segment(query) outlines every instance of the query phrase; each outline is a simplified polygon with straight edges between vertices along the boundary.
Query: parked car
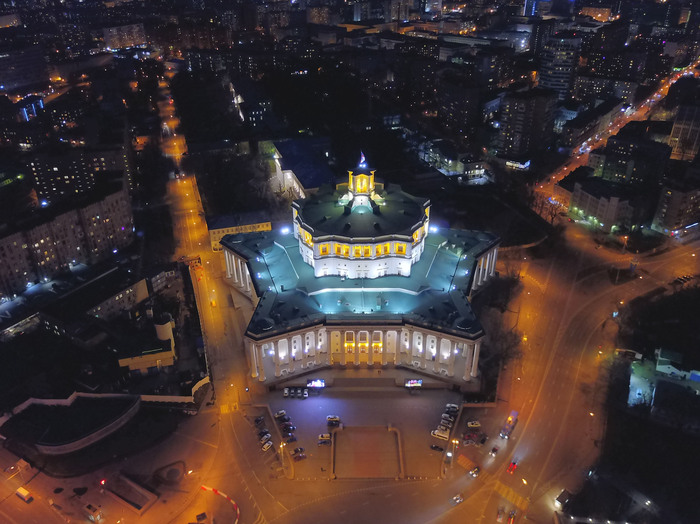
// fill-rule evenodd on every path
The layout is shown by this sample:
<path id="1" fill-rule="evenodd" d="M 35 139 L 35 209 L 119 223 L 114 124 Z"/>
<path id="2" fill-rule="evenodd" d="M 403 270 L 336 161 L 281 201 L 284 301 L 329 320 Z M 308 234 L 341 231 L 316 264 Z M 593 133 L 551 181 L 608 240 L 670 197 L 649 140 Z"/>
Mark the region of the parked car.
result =
<path id="1" fill-rule="evenodd" d="M 450 429 L 454 426 L 453 425 L 451 422 L 444 419 L 442 419 L 440 425 Z"/>
<path id="2" fill-rule="evenodd" d="M 273 443 L 270 441 L 266 441 L 268 442 L 265 442 L 261 449 L 263 450 L 261 451 L 268 451 L 271 447 L 272 449 Z"/>
<path id="3" fill-rule="evenodd" d="M 444 448 L 438 445 L 432 444 L 430 445 L 430 449 L 436 451 L 440 452 L 444 452 Z"/>
<path id="4" fill-rule="evenodd" d="M 287 387 L 285 387 L 283 391 L 283 397 L 285 398 L 289 397 L 289 388 Z"/>
<path id="5" fill-rule="evenodd" d="M 498 522 L 502 522 L 504 517 L 504 513 L 505 513 L 503 508 L 499 508 L 497 513 L 497 517 L 496 521 Z"/>
<path id="6" fill-rule="evenodd" d="M 467 427 L 470 428 L 480 428 L 481 426 L 480 422 L 477 420 L 471 420 L 467 422 Z"/>
<path id="7" fill-rule="evenodd" d="M 437 426 L 437 430 L 440 431 L 449 433 L 450 428 L 441 424 Z"/>
<path id="8" fill-rule="evenodd" d="M 290 437 L 294 436 L 294 433 L 290 431 L 283 431 L 282 434 L 283 438 L 290 438 Z"/>
<path id="9" fill-rule="evenodd" d="M 443 413 L 441 417 L 443 420 L 447 420 L 450 422 L 454 422 L 455 420 L 454 416 L 451 416 L 451 415 L 447 413 Z"/>
<path id="10" fill-rule="evenodd" d="M 290 422 L 291 418 L 288 416 L 286 415 L 278 418 L 278 422 L 283 422 L 281 423 Z"/>
<path id="11" fill-rule="evenodd" d="M 448 411 L 459 411 L 459 405 L 449 403 L 445 405 L 445 410 Z"/>
<path id="12" fill-rule="evenodd" d="M 268 429 L 266 428 L 262 429 L 258 432 L 258 437 L 261 438 L 266 434 L 268 434 L 270 433 Z"/>
<path id="13" fill-rule="evenodd" d="M 308 388 L 304 388 L 303 391 L 303 399 L 304 399 L 308 398 L 309 394 Z"/>
<path id="14" fill-rule="evenodd" d="M 298 428 L 290 423 L 284 423 L 282 426 L 282 430 L 285 431 L 293 431 L 297 429 Z"/>
<path id="15" fill-rule="evenodd" d="M 260 438 L 260 444 L 263 444 L 267 442 L 271 439 L 271 434 L 267 433 Z"/>
<path id="16" fill-rule="evenodd" d="M 298 447 L 294 449 L 292 453 L 293 455 L 301 453 L 305 451 L 306 450 L 302 447 Z"/>
<path id="17" fill-rule="evenodd" d="M 293 434 L 292 436 L 286 439 L 286 443 L 292 443 L 297 441 L 297 439 Z"/>
<path id="18" fill-rule="evenodd" d="M 258 416 L 260 417 L 256 417 L 254 421 L 256 425 L 259 425 L 263 423 L 265 419 L 265 417 L 263 416 Z"/>
<path id="19" fill-rule="evenodd" d="M 284 410 L 280 410 L 274 414 L 275 419 L 279 419 L 285 416 L 286 415 L 286 411 Z"/>
<path id="20" fill-rule="evenodd" d="M 338 427 L 340 424 L 340 422 L 336 420 L 331 420 L 333 421 L 328 421 L 327 424 L 330 427 Z"/>
<path id="21" fill-rule="evenodd" d="M 295 461 L 299 461 L 305 459 L 307 454 L 301 453 L 293 456 Z"/>
<path id="22" fill-rule="evenodd" d="M 327 415 L 326 419 L 328 423 L 329 422 L 340 422 L 340 417 L 336 415 Z"/>

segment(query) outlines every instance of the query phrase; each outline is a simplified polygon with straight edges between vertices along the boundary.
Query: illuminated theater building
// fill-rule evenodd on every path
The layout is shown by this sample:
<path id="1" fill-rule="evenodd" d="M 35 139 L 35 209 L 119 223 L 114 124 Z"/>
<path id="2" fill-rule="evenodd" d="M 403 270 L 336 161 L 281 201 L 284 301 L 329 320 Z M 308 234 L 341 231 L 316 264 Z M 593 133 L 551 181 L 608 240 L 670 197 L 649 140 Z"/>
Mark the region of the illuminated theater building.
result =
<path id="1" fill-rule="evenodd" d="M 441 230 L 430 226 L 430 201 L 404 193 L 399 186 L 381 184 L 362 160 L 356 169 L 348 173 L 348 181 L 323 188 L 308 198 L 292 202 L 293 226 L 274 231 L 226 235 L 221 239 L 228 281 L 251 299 L 255 309 L 246 331 L 245 341 L 252 377 L 271 383 L 326 366 L 402 366 L 457 382 L 476 379 L 483 330 L 470 307 L 469 298 L 473 291 L 484 285 L 495 272 L 499 238 L 489 233 L 451 229 Z"/>

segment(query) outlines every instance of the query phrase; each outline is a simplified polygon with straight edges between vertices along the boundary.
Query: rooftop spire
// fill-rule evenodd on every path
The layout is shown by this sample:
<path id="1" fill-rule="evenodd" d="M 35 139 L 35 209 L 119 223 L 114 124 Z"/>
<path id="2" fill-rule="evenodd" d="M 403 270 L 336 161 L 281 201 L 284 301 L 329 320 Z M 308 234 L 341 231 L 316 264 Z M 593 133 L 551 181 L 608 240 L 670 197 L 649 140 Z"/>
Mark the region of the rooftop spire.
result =
<path id="1" fill-rule="evenodd" d="M 365 156 L 361 150 L 360 162 L 359 160 L 358 167 L 361 168 L 367 168 L 367 164 L 366 161 Z"/>

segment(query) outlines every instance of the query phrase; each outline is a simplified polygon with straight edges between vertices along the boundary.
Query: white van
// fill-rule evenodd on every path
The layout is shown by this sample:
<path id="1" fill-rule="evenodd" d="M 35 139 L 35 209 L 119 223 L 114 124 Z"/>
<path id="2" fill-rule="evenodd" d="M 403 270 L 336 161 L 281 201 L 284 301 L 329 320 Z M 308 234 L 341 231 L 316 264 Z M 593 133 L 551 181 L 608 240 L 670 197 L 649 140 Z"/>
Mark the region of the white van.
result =
<path id="1" fill-rule="evenodd" d="M 449 432 L 444 430 L 436 429 L 437 430 L 432 430 L 431 433 L 432 436 L 445 441 L 449 440 Z"/>
<path id="2" fill-rule="evenodd" d="M 28 490 L 23 487 L 19 487 L 16 491 L 16 495 L 24 501 L 26 502 L 30 502 L 33 498 L 31 494 Z"/>
<path id="3" fill-rule="evenodd" d="M 90 521 L 95 522 L 102 520 L 103 516 L 102 510 L 91 504 L 87 504 L 83 507 L 83 511 Z"/>

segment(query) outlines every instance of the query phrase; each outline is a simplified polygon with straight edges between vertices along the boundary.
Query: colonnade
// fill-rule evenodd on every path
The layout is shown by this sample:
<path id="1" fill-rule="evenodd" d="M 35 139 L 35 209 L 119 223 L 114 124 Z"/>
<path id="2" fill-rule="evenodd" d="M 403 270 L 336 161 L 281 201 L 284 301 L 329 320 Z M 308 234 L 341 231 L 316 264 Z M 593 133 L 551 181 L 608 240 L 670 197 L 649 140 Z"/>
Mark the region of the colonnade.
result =
<path id="1" fill-rule="evenodd" d="M 437 376 L 450 377 L 458 376 L 465 381 L 470 381 L 478 376 L 478 364 L 480 352 L 480 341 L 465 340 L 411 326 L 396 328 L 381 328 L 374 326 L 365 329 L 357 328 L 352 330 L 317 326 L 306 330 L 264 341 L 246 340 L 251 376 L 263 382 L 270 378 L 278 378 L 284 375 L 293 375 L 314 366 L 328 365 L 353 366 L 365 365 L 373 366 L 401 365 L 415 368 Z"/>
<path id="2" fill-rule="evenodd" d="M 223 251 L 225 257 L 226 275 L 227 278 L 232 280 L 235 285 L 245 292 L 248 296 L 252 296 L 252 283 L 246 262 L 232 253 L 232 252 L 224 248 Z"/>
<path id="3" fill-rule="evenodd" d="M 477 288 L 484 284 L 489 278 L 495 274 L 496 263 L 497 259 L 497 247 L 485 253 L 478 259 L 475 271 L 473 283 L 473 288 Z"/>

